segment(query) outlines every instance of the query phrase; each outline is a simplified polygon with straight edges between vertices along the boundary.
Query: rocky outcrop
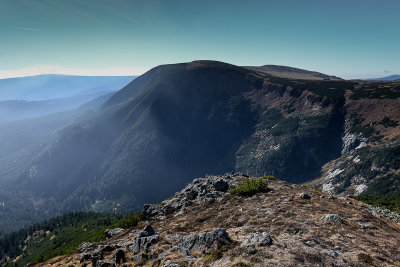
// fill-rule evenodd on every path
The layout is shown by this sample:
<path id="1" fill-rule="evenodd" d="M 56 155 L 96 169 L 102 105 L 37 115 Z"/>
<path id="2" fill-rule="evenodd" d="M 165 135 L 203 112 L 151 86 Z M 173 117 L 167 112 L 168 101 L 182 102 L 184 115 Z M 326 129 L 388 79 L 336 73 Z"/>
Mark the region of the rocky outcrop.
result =
<path id="1" fill-rule="evenodd" d="M 187 255 L 191 255 L 191 253 L 200 249 L 204 249 L 204 252 L 208 252 L 212 249 L 216 249 L 216 244 L 219 239 L 226 241 L 230 241 L 229 236 L 225 229 L 215 229 L 212 231 L 199 234 L 193 234 L 189 236 L 178 236 L 179 241 L 178 250 L 183 253 Z"/>
<path id="2" fill-rule="evenodd" d="M 236 179 L 231 179 L 235 177 L 244 177 L 243 174 L 238 174 L 233 173 L 223 176 L 209 176 L 205 178 L 199 178 L 195 179 L 182 190 L 178 192 L 171 198 L 164 201 L 159 204 L 145 204 L 143 210 L 145 216 L 149 219 L 163 219 L 167 214 L 184 212 L 186 208 L 195 204 L 202 204 L 209 202 L 220 201 L 227 192 L 229 188 L 237 183 Z"/>
<path id="3" fill-rule="evenodd" d="M 134 240 L 134 243 L 130 246 L 129 247 L 129 251 L 132 251 L 137 254 L 140 253 L 148 254 L 151 253 L 151 246 L 155 244 L 159 241 L 159 236 L 155 231 L 150 225 L 146 225 L 146 227 L 142 230 L 137 232 L 137 236 Z"/>
<path id="4" fill-rule="evenodd" d="M 135 228 L 125 230 L 119 234 L 101 243 L 83 243 L 76 254 L 49 261 L 45 264 L 64 266 L 73 264 L 79 266 L 92 264 L 96 266 L 153 266 L 162 267 L 205 266 L 344 266 L 395 266 L 399 262 L 398 243 L 400 236 L 400 226 L 394 222 L 399 215 L 383 209 L 377 208 L 347 197 L 330 195 L 306 185 L 294 185 L 278 180 L 268 180 L 269 191 L 256 194 L 250 197 L 242 197 L 225 192 L 226 186 L 219 181 L 226 182 L 231 189 L 245 179 L 243 175 L 228 174 L 221 176 L 213 176 L 195 180 L 172 198 L 159 205 L 149 205 L 144 208 L 150 211 L 156 211 L 153 216 L 149 216 Z M 183 205 L 190 200 L 191 205 Z"/>

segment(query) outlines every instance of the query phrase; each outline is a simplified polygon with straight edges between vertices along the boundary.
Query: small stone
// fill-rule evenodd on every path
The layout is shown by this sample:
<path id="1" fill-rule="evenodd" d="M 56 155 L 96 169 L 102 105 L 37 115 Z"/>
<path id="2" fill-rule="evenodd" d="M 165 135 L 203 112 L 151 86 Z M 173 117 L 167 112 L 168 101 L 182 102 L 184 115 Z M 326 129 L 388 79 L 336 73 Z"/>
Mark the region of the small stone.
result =
<path id="1" fill-rule="evenodd" d="M 331 257 L 337 258 L 339 255 L 339 253 L 333 250 L 329 250 L 331 251 L 328 251 L 328 255 L 333 256 Z"/>
<path id="2" fill-rule="evenodd" d="M 172 260 L 168 260 L 164 262 L 162 266 L 163 267 L 181 267 L 181 265 L 176 264 L 171 261 Z"/>
<path id="3" fill-rule="evenodd" d="M 342 221 L 341 217 L 337 214 L 328 214 L 324 216 L 321 219 L 328 222 L 342 222 Z"/>
<path id="4" fill-rule="evenodd" d="M 300 196 L 301 199 L 311 199 L 311 196 L 309 194 L 305 193 L 301 193 Z"/>
<path id="5" fill-rule="evenodd" d="M 96 263 L 96 267 L 115 267 L 115 265 L 116 264 L 107 262 L 100 260 L 98 260 Z"/>
<path id="6" fill-rule="evenodd" d="M 372 223 L 370 222 L 358 222 L 359 225 L 363 228 L 370 228 L 372 225 Z"/>

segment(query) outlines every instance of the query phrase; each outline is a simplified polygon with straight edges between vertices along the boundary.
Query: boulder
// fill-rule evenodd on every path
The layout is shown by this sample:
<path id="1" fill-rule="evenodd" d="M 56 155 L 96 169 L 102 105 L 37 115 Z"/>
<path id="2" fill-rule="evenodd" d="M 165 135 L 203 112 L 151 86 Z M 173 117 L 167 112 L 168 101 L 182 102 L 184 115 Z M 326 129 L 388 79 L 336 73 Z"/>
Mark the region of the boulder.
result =
<path id="1" fill-rule="evenodd" d="M 187 200 L 195 200 L 198 194 L 198 192 L 194 190 L 191 190 L 187 192 L 185 197 L 186 197 Z"/>
<path id="2" fill-rule="evenodd" d="M 216 181 L 213 184 L 214 189 L 217 191 L 226 192 L 228 190 L 229 186 L 228 182 L 224 181 L 226 180 L 221 179 Z"/>
<path id="3" fill-rule="evenodd" d="M 117 249 L 114 254 L 114 260 L 116 264 L 120 264 L 121 262 L 125 262 L 125 251 L 122 249 Z"/>
<path id="4" fill-rule="evenodd" d="M 80 256 L 80 263 L 85 262 L 83 261 L 89 260 L 91 259 L 91 255 L 89 253 L 83 252 L 85 253 L 81 253 Z"/>
<path id="5" fill-rule="evenodd" d="M 229 236 L 225 229 L 217 228 L 212 231 L 199 234 L 193 234 L 189 236 L 179 236 L 179 243 L 178 248 L 183 254 L 189 255 L 193 252 L 203 247 L 207 252 L 211 249 L 215 248 L 217 240 L 220 239 L 230 241 Z"/>
<path id="6" fill-rule="evenodd" d="M 130 251 L 134 251 L 136 253 L 142 253 L 146 254 L 150 252 L 150 249 L 152 245 L 157 243 L 159 239 L 159 236 L 155 231 L 150 225 L 146 225 L 144 229 L 138 232 L 138 234 L 134 241 L 133 246 L 132 244 L 129 248 Z"/>
<path id="7" fill-rule="evenodd" d="M 124 231 L 124 229 L 122 228 L 115 228 L 113 229 L 107 229 L 105 232 L 106 237 L 107 239 L 110 238 L 115 235 L 120 233 Z"/>
<path id="8" fill-rule="evenodd" d="M 241 244 L 242 247 L 250 247 L 254 248 L 260 246 L 269 246 L 272 244 L 272 240 L 269 234 L 265 232 L 258 232 L 245 236 Z"/>
<path id="9" fill-rule="evenodd" d="M 154 229 L 153 229 L 151 225 L 146 225 L 140 232 L 139 230 L 138 236 L 141 237 L 146 237 L 154 235 L 156 233 Z"/>

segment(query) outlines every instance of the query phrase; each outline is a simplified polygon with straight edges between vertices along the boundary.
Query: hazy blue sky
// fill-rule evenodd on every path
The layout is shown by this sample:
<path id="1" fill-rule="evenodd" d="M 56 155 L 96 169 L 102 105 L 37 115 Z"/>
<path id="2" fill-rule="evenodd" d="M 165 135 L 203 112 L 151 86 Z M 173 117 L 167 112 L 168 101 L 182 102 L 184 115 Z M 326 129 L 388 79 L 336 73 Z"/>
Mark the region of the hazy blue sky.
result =
<path id="1" fill-rule="evenodd" d="M 256 65 L 273 64 L 286 65 L 334 74 L 347 78 L 373 76 L 384 76 L 400 72 L 400 0 L 394 0 L 243 0 L 239 1 L 231 0 L 90 0 L 0 0 L 0 77 L 47 72 L 55 72 L 91 74 L 136 74 L 160 64 L 190 61 L 197 59 L 208 59 L 219 60 L 239 65 Z"/>

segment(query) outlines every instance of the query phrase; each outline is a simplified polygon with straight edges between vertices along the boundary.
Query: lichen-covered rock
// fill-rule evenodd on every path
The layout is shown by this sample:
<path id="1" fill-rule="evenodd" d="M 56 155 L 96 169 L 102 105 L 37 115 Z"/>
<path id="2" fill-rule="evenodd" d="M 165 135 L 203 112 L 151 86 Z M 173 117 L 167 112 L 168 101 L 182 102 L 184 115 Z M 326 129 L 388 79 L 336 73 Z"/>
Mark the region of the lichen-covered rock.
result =
<path id="1" fill-rule="evenodd" d="M 225 229 L 219 228 L 212 231 L 199 234 L 193 234 L 189 236 L 179 236 L 179 245 L 178 249 L 184 254 L 189 255 L 193 252 L 198 250 L 202 248 L 206 251 L 215 248 L 216 243 L 218 239 L 226 240 L 226 241 L 230 240 L 228 234 Z"/>

